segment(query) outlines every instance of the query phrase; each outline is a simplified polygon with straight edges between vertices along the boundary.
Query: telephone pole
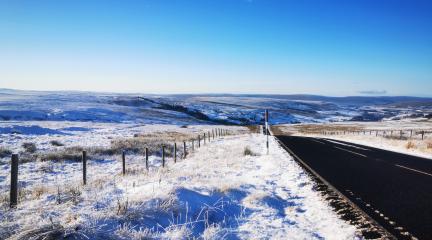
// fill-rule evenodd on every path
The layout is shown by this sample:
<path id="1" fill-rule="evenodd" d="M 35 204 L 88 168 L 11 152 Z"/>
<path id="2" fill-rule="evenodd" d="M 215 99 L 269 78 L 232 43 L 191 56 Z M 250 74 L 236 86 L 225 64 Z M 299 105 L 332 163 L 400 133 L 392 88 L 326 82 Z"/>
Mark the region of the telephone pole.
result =
<path id="1" fill-rule="evenodd" d="M 268 120 L 269 116 L 267 108 L 265 111 L 265 129 L 266 139 L 267 155 L 269 152 L 269 141 L 268 137 L 269 133 L 269 127 Z"/>

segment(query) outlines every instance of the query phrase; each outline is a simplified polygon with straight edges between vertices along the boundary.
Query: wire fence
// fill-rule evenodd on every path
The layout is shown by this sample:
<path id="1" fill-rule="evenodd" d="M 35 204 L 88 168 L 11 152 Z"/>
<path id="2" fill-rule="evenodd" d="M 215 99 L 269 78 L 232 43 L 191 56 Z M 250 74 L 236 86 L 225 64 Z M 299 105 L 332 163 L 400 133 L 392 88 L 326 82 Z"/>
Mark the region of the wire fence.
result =
<path id="1" fill-rule="evenodd" d="M 189 153 L 195 151 L 195 149 L 211 143 L 218 139 L 222 139 L 226 136 L 233 135 L 236 133 L 227 129 L 218 128 L 199 134 L 194 138 L 180 142 L 175 142 L 163 144 L 158 152 L 151 148 L 152 151 L 146 146 L 143 156 L 145 160 L 143 164 L 148 172 L 150 168 L 149 156 L 158 157 L 161 163 L 158 167 L 166 168 L 168 158 L 171 158 L 175 164 L 180 159 L 186 159 Z M 10 208 L 16 208 L 18 204 L 19 194 L 19 166 L 20 158 L 19 154 L 12 154 L 11 161 L 10 176 L 11 174 L 9 204 Z M 81 153 L 81 159 L 80 159 L 82 175 L 82 185 L 88 185 L 88 176 L 91 175 L 91 169 L 88 169 L 89 154 L 85 149 Z M 127 149 L 121 150 L 121 175 L 128 175 L 128 153 Z"/>
<path id="2" fill-rule="evenodd" d="M 394 130 L 388 129 L 386 130 L 367 130 L 345 131 L 325 131 L 319 132 L 323 135 L 366 135 L 378 137 L 383 137 L 387 138 L 404 140 L 409 139 L 426 140 L 424 139 L 430 138 L 430 134 L 432 133 L 432 130 L 400 130 L 392 129 Z"/>

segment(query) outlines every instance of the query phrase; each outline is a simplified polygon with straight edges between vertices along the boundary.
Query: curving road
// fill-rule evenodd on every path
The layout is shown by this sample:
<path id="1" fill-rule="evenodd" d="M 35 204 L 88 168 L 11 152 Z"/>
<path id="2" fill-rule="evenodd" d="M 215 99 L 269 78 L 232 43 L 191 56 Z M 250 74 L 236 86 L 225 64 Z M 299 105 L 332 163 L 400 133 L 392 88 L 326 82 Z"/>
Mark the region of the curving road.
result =
<path id="1" fill-rule="evenodd" d="M 346 142 L 320 138 L 285 136 L 275 136 L 301 160 L 342 193 L 396 237 L 402 239 L 408 239 L 414 236 L 419 239 L 432 239 L 432 159 L 427 159 Z"/>

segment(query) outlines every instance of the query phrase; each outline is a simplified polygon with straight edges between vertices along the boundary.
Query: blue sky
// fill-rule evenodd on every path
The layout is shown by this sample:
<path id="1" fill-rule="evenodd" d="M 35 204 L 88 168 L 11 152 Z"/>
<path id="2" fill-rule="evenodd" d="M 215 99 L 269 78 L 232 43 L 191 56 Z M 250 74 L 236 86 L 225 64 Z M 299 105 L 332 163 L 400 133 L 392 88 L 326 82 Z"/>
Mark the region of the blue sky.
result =
<path id="1" fill-rule="evenodd" d="M 0 87 L 7 88 L 45 90 L 78 90 L 157 93 L 265 93 L 288 94 L 301 93 L 343 96 L 367 94 L 432 96 L 432 1 L 363 0 L 349 1 L 313 0 L 294 1 L 282 0 L 215 0 L 89 1 L 36 1 L 0 0 Z"/>

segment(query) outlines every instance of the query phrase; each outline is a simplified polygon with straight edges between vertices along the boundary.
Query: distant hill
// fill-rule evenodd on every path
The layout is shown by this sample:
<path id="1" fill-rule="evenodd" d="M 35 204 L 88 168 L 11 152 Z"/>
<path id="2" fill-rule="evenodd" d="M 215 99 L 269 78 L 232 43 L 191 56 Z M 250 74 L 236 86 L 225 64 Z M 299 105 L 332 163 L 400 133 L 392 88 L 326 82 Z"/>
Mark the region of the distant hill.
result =
<path id="1" fill-rule="evenodd" d="M 237 124 L 241 125 L 262 124 L 263 120 L 263 109 L 269 109 L 271 116 L 270 120 L 272 124 L 314 122 L 355 121 L 379 121 L 385 119 L 415 117 L 422 117 L 432 113 L 432 98 L 425 98 L 405 96 L 359 96 L 337 97 L 298 94 L 294 95 L 254 94 L 174 94 L 168 95 L 134 94 L 102 93 L 71 91 L 24 91 L 8 89 L 0 89 L 0 120 L 11 121 L 9 120 L 69 121 L 121 122 L 154 123 L 189 124 Z"/>

